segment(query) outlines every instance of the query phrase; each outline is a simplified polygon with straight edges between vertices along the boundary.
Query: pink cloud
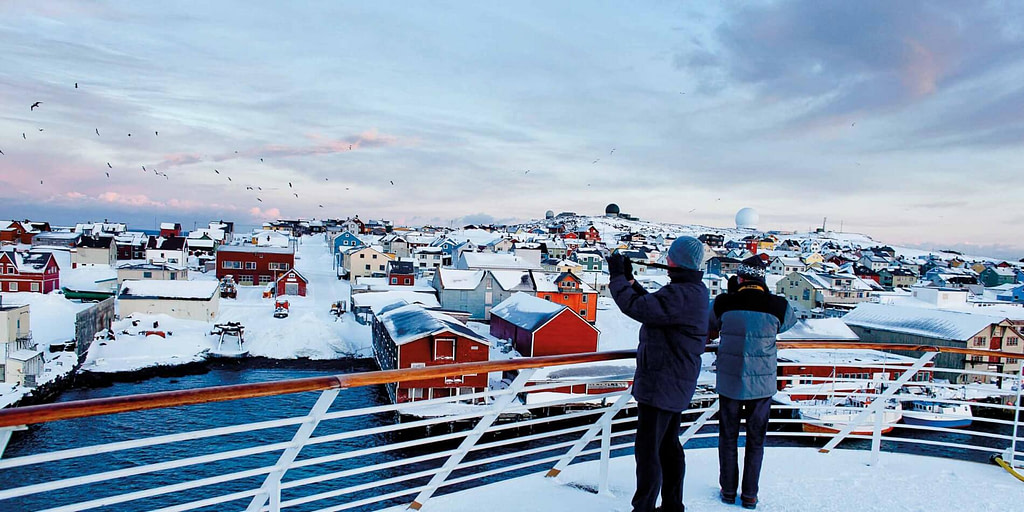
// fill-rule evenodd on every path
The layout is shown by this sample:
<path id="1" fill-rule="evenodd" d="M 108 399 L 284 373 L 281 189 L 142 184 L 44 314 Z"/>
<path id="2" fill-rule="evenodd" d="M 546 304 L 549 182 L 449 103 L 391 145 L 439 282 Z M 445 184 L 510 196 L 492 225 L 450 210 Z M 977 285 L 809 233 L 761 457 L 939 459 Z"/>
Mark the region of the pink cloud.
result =
<path id="1" fill-rule="evenodd" d="M 218 161 L 239 157 L 256 158 L 326 155 L 379 147 L 389 147 L 418 144 L 418 140 L 413 138 L 403 138 L 393 135 L 380 133 L 375 127 L 358 134 L 340 138 L 332 138 L 318 134 L 308 134 L 307 137 L 313 144 L 302 146 L 298 146 L 279 144 L 274 144 L 214 158 Z"/>
<path id="2" fill-rule="evenodd" d="M 156 165 L 158 169 L 169 167 L 182 166 L 202 162 L 202 158 L 200 155 L 193 153 L 173 153 L 175 154 L 164 155 L 162 161 Z"/>
<path id="3" fill-rule="evenodd" d="M 936 55 L 926 47 L 916 40 L 907 38 L 905 42 L 909 50 L 908 58 L 902 70 L 902 80 L 907 89 L 916 97 L 926 96 L 935 92 L 937 83 L 942 73 L 943 67 Z"/>
<path id="4" fill-rule="evenodd" d="M 252 207 L 249 211 L 250 216 L 255 220 L 260 221 L 271 219 L 276 219 L 281 217 L 280 209 L 276 208 L 272 208 L 264 210 L 258 207 Z"/>

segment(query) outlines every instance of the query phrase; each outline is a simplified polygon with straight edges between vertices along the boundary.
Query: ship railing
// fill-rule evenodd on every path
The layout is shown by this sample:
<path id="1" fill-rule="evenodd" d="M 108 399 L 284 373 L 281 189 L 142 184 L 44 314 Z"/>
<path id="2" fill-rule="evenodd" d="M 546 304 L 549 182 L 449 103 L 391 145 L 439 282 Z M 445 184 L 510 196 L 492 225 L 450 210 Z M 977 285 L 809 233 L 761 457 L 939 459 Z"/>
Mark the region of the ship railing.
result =
<path id="1" fill-rule="evenodd" d="M 157 436 L 136 438 L 125 432 L 82 431 L 82 441 L 73 447 L 54 450 L 21 448 L 0 462 L 0 509 L 66 511 L 102 509 L 179 511 L 192 510 L 316 510 L 322 512 L 428 507 L 433 496 L 542 471 L 552 478 L 572 471 L 576 463 L 597 460 L 599 477 L 593 492 L 608 493 L 609 459 L 630 454 L 636 430 L 635 405 L 628 389 L 597 394 L 567 394 L 566 388 L 629 380 L 632 376 L 621 363 L 636 358 L 633 350 L 369 372 L 185 390 L 33 406 L 0 411 L 0 448 L 17 428 L 57 422 L 59 428 L 80 429 L 85 418 L 118 418 L 122 425 L 188 415 L 210 413 L 203 407 L 212 402 L 236 403 L 239 413 L 209 419 L 210 429 L 171 428 Z M 769 446 L 786 442 L 828 453 L 838 447 L 864 449 L 868 464 L 876 464 L 886 451 L 920 453 L 983 462 L 991 454 L 999 454 L 1012 468 L 1024 462 L 1024 441 L 1020 426 L 1020 374 L 934 367 L 931 360 L 941 351 L 1015 359 L 1021 354 L 942 347 L 830 342 L 779 342 L 779 348 L 806 348 L 820 351 L 870 349 L 920 353 L 910 365 L 899 366 L 885 386 L 852 392 L 864 402 L 845 424 L 833 424 L 835 433 L 803 432 L 806 420 L 793 415 L 802 405 L 787 402 L 773 406 Z M 898 393 L 910 386 L 935 385 L 935 390 L 956 388 L 960 385 L 914 381 L 921 370 L 951 372 L 969 380 L 1002 380 L 1003 389 L 988 389 L 1001 398 L 988 403 L 946 396 L 933 401 L 971 406 L 976 412 L 970 429 L 898 424 L 898 434 L 881 435 L 892 427 L 879 412 L 891 401 L 908 401 L 914 396 Z M 503 388 L 407 403 L 345 408 L 345 393 L 397 382 L 412 383 L 487 372 L 516 374 Z M 717 438 L 717 396 L 705 382 L 684 417 L 681 441 L 689 447 L 713 447 Z M 264 404 L 245 414 L 247 400 L 270 397 L 311 403 L 307 413 L 281 417 Z M 571 379 L 553 381 L 549 378 L 531 380 L 538 369 L 590 363 L 589 372 L 574 371 Z M 886 370 L 886 364 L 865 363 L 865 371 Z M 825 385 L 846 380 L 833 376 L 817 378 Z M 32 432 L 18 434 L 30 445 Z"/>

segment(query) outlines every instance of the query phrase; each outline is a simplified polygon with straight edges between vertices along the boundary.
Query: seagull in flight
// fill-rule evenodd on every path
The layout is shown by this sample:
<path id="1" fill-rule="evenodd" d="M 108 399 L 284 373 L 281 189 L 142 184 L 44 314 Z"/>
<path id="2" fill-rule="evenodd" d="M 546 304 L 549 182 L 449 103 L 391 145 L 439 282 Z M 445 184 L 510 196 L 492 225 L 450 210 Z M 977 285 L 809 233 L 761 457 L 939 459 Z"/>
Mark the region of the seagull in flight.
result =
<path id="1" fill-rule="evenodd" d="M 105 173 L 107 178 L 109 179 L 110 177 L 109 172 L 107 172 Z"/>
<path id="2" fill-rule="evenodd" d="M 217 174 L 219 174 L 219 170 L 215 169 L 214 172 Z"/>
<path id="3" fill-rule="evenodd" d="M 97 129 L 96 127 L 95 132 L 98 137 L 100 134 L 98 130 L 98 128 Z"/>
<path id="4" fill-rule="evenodd" d="M 4 155 L 4 154 L 2 150 L 0 150 L 0 155 Z"/>
<path id="5" fill-rule="evenodd" d="M 851 125 L 851 127 L 854 127 L 856 123 L 857 122 L 852 122 Z"/>
<path id="6" fill-rule="evenodd" d="M 612 148 L 609 154 L 610 155 L 612 155 L 614 152 L 616 148 Z"/>
<path id="7" fill-rule="evenodd" d="M 263 202 L 261 201 L 263 200 L 258 197 L 256 198 L 258 202 Z"/>
<path id="8" fill-rule="evenodd" d="M 130 137 L 131 137 L 131 133 L 128 133 L 127 136 Z"/>
<path id="9" fill-rule="evenodd" d="M 290 182 L 288 182 L 289 188 L 292 188 L 292 183 Z"/>
<path id="10" fill-rule="evenodd" d="M 228 181 L 232 181 L 233 180 L 229 177 L 227 177 Z"/>
<path id="11" fill-rule="evenodd" d="M 260 158 L 260 159 L 261 164 L 264 160 L 263 158 Z"/>
<path id="12" fill-rule="evenodd" d="M 321 204 L 318 206 L 321 208 L 323 208 L 323 205 Z"/>
<path id="13" fill-rule="evenodd" d="M 592 162 L 592 164 L 596 164 L 600 159 L 600 158 L 596 159 Z"/>
<path id="14" fill-rule="evenodd" d="M 293 195 L 297 198 L 299 197 L 297 193 L 293 193 Z"/>
<path id="15" fill-rule="evenodd" d="M 389 180 L 391 185 L 395 185 L 394 184 L 393 180 Z"/>
<path id="16" fill-rule="evenodd" d="M 142 164 L 142 169 L 145 173 L 146 169 L 144 165 L 143 166 Z"/>
<path id="17" fill-rule="evenodd" d="M 112 169 L 112 166 L 108 161 L 107 165 L 109 166 L 107 167 Z"/>
<path id="18" fill-rule="evenodd" d="M 689 213 L 691 213 L 695 212 L 696 208 L 689 210 L 688 214 Z"/>
<path id="19" fill-rule="evenodd" d="M 30 111 L 35 111 L 33 110 L 38 107 L 43 103 L 40 101 L 35 101 L 30 107 Z"/>
<path id="20" fill-rule="evenodd" d="M 154 132 L 157 137 L 159 135 L 158 131 L 156 131 Z"/>
<path id="21" fill-rule="evenodd" d="M 23 139 L 24 139 L 28 140 L 27 139 L 25 132 L 23 132 Z"/>

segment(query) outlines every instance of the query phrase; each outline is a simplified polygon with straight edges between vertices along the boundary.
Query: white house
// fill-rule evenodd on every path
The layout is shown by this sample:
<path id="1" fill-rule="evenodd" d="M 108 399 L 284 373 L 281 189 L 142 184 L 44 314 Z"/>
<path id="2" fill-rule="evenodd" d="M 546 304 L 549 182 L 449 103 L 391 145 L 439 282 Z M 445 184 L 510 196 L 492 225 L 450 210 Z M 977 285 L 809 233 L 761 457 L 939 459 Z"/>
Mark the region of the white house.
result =
<path id="1" fill-rule="evenodd" d="M 36 349 L 31 339 L 30 320 L 30 309 L 28 305 L 12 306 L 5 306 L 0 303 L 0 381 L 19 384 L 28 387 L 34 387 L 36 383 L 36 377 L 43 372 L 43 353 Z"/>
<path id="2" fill-rule="evenodd" d="M 72 268 L 76 268 L 83 265 L 107 265 L 112 266 L 116 265 L 117 256 L 117 252 L 115 240 L 112 235 L 99 235 L 97 236 L 82 236 L 79 240 L 77 246 L 71 250 Z"/>
<path id="3" fill-rule="evenodd" d="M 215 281 L 128 280 L 122 283 L 118 294 L 119 306 L 119 314 L 124 317 L 136 312 L 150 314 L 166 314 L 176 318 L 209 321 L 217 316 L 219 305 L 219 283 Z"/>
<path id="4" fill-rule="evenodd" d="M 166 263 L 131 262 L 122 264 L 117 267 L 117 280 L 118 288 L 124 281 L 131 280 L 188 280 L 188 272 L 185 267 Z"/>
<path id="5" fill-rule="evenodd" d="M 185 237 L 177 237 L 163 238 L 153 238 L 147 248 L 145 257 L 147 262 L 156 263 L 168 263 L 174 265 L 185 265 L 187 260 L 187 250 Z"/>
<path id="6" fill-rule="evenodd" d="M 260 230 L 254 232 L 251 237 L 251 241 L 253 245 L 265 247 L 289 247 L 290 239 L 288 235 L 281 232 L 282 231 L 268 230 Z"/>
<path id="7" fill-rule="evenodd" d="M 378 275 L 379 276 L 385 276 L 386 270 L 387 262 L 392 260 L 390 256 L 372 247 L 354 247 L 344 251 L 342 261 L 342 266 L 347 275 L 348 279 Z"/>

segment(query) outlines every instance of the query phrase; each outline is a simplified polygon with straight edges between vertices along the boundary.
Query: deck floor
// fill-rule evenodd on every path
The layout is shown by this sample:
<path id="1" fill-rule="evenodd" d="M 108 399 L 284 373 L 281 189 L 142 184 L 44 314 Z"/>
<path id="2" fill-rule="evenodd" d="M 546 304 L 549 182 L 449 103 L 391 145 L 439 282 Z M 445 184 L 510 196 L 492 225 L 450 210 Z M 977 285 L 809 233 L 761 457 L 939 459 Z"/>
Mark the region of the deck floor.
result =
<path id="1" fill-rule="evenodd" d="M 757 510 L 766 512 L 847 511 L 1001 511 L 1019 510 L 1024 500 L 1024 484 L 998 466 L 921 456 L 882 453 L 878 466 L 867 466 L 870 454 L 863 451 L 839 450 L 824 455 L 808 448 L 768 448 L 761 477 L 760 503 Z M 631 512 L 630 500 L 635 487 L 633 457 L 621 457 L 612 460 L 610 472 L 611 496 L 599 495 L 583 489 L 596 489 L 599 464 L 591 462 L 571 466 L 555 480 L 538 475 L 531 475 L 431 499 L 421 510 L 455 512 L 550 512 Z M 711 511 L 743 510 L 739 505 L 724 505 L 718 499 L 718 465 L 716 449 L 692 449 L 686 451 L 687 469 L 684 491 L 684 502 L 688 510 Z"/>

